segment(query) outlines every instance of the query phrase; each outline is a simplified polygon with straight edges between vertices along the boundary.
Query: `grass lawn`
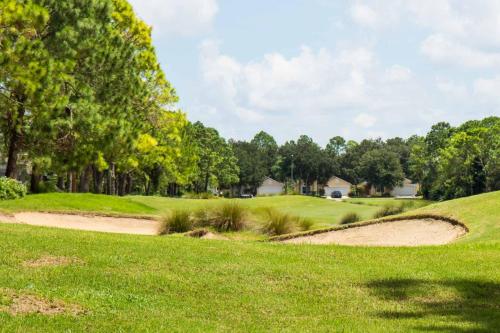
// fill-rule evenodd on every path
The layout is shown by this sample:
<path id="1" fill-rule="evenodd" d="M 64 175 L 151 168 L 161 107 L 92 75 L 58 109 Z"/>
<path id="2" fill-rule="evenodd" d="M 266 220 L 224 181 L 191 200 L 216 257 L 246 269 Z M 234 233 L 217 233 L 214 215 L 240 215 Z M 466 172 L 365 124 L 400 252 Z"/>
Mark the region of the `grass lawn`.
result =
<path id="1" fill-rule="evenodd" d="M 5 202 L 0 202 L 0 211 L 8 212 L 25 211 L 79 211 L 112 214 L 153 215 L 162 216 L 174 209 L 181 209 L 193 211 L 205 207 L 211 207 L 222 204 L 228 199 L 212 199 L 208 200 L 194 199 L 182 199 L 158 197 L 132 196 L 121 198 L 90 194 L 72 194 L 50 193 L 52 194 L 31 195 L 22 199 Z M 351 212 L 356 212 L 364 219 L 370 218 L 379 209 L 375 205 L 360 205 L 318 198 L 301 196 L 276 196 L 274 197 L 260 197 L 252 199 L 236 199 L 241 205 L 248 208 L 251 213 L 250 219 L 260 221 L 264 208 L 273 207 L 285 212 L 298 216 L 310 218 L 315 222 L 317 227 L 326 226 L 337 224 L 344 214 Z"/>
<path id="2" fill-rule="evenodd" d="M 90 332 L 171 331 L 284 332 L 288 331 L 389 332 L 427 331 L 446 332 L 495 332 L 500 326 L 500 206 L 500 191 L 479 196 L 431 205 L 417 210 L 456 217 L 468 225 L 472 231 L 464 239 L 446 246 L 411 248 L 381 248 L 297 245 L 244 241 L 211 241 L 177 237 L 155 237 L 120 235 L 73 231 L 17 225 L 0 224 L 0 289 L 76 304 L 87 310 L 87 314 L 74 317 L 68 315 L 46 316 L 39 314 L 13 316 L 0 311 L 0 332 Z M 159 214 L 168 210 L 167 203 L 191 206 L 189 201 L 155 198 L 104 198 L 98 207 L 107 207 L 108 211 L 130 214 Z M 23 261 L 38 258 L 45 255 L 76 257 L 84 263 L 67 266 L 30 268 L 22 265 Z M 317 216 L 328 221 L 340 204 L 363 208 L 378 209 L 367 205 L 337 203 L 324 200 Z M 47 198 L 43 210 L 66 210 L 77 203 L 75 197 L 62 195 L 57 203 Z M 295 207 L 299 202 L 286 203 L 274 198 L 265 205 L 273 203 L 292 212 L 307 212 L 315 209 Z M 0 209 L 10 211 L 32 208 L 21 201 L 0 203 Z M 242 202 L 254 210 L 259 210 L 258 201 L 271 197 Z M 85 201 L 83 210 L 92 210 L 91 203 Z M 10 301 L 0 296 L 0 306 Z"/>

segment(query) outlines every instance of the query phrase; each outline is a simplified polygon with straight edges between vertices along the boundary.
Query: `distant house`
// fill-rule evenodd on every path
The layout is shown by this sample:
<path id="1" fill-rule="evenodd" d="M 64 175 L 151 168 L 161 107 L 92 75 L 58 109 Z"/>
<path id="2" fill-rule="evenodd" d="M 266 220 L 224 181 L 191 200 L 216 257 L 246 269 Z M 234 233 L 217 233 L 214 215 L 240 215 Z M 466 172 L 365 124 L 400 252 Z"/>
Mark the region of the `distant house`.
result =
<path id="1" fill-rule="evenodd" d="M 325 187 L 324 186 L 325 195 L 329 198 L 334 191 L 338 191 L 342 193 L 342 196 L 348 196 L 351 190 L 352 184 L 338 177 L 334 176 L 333 175 L 328 181 Z"/>
<path id="2" fill-rule="evenodd" d="M 284 184 L 273 179 L 269 177 L 267 177 L 257 189 L 257 195 L 278 195 L 283 193 L 284 191 Z"/>
<path id="3" fill-rule="evenodd" d="M 409 179 L 405 178 L 401 186 L 397 186 L 393 188 L 390 192 L 391 196 L 398 197 L 416 197 L 419 190 L 419 184 L 415 184 Z"/>
<path id="4" fill-rule="evenodd" d="M 365 187 L 366 194 L 371 196 L 376 195 L 388 194 L 394 197 L 416 197 L 419 190 L 419 184 L 415 184 L 409 179 L 405 178 L 401 185 L 396 186 L 392 189 L 388 188 L 384 188 L 384 191 L 377 190 L 373 185 L 369 187 L 369 185 L 366 181 L 358 185 Z"/>

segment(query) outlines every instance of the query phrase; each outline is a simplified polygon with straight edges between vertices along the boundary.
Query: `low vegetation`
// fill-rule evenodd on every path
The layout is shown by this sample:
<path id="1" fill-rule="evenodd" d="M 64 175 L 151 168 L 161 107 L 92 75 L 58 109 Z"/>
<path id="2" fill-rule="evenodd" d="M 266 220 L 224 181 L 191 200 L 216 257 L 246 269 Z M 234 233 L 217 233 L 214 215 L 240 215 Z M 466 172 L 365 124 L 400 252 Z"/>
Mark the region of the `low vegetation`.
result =
<path id="1" fill-rule="evenodd" d="M 9 178 L 4 177 L 0 177 L 0 200 L 9 200 L 21 198 L 25 196 L 27 192 L 26 186 L 20 182 L 16 180 Z"/>
<path id="2" fill-rule="evenodd" d="M 276 209 L 268 208 L 265 213 L 265 217 L 266 221 L 263 227 L 263 231 L 269 235 L 273 236 L 277 235 L 281 235 L 293 232 L 295 228 L 295 223 L 296 219 L 291 216 L 290 214 L 277 211 Z"/>
<path id="3" fill-rule="evenodd" d="M 349 213 L 348 213 L 341 218 L 340 224 L 349 224 L 361 221 L 361 217 L 357 213 L 353 212 Z"/>
<path id="4" fill-rule="evenodd" d="M 223 204 L 215 208 L 213 218 L 212 226 L 216 228 L 220 232 L 235 231 L 239 231 L 244 229 L 246 225 L 245 219 L 247 218 L 248 214 L 247 210 L 243 206 L 238 203 L 234 201 L 223 203 Z"/>
<path id="5" fill-rule="evenodd" d="M 45 228 L 23 225 L 0 224 L 0 289 L 17 295 L 29 293 L 38 299 L 56 300 L 87 310 L 75 316 L 57 315 L 47 316 L 41 313 L 11 315 L 8 309 L 0 314 L 1 330 L 6 332 L 115 331 L 297 331 L 398 332 L 424 331 L 493 332 L 499 327 L 498 306 L 500 302 L 500 229 L 498 225 L 500 191 L 473 197 L 433 204 L 404 214 L 434 214 L 452 217 L 467 224 L 471 232 L 451 245 L 419 248 L 354 248 L 338 246 L 297 246 L 263 242 L 234 241 L 226 242 L 202 241 L 186 237 L 159 237 L 118 235 Z M 49 255 L 56 257 L 77 258 L 86 264 L 69 263 L 63 267 L 25 267 L 24 262 Z M 55 200 L 46 200 L 43 210 L 67 209 Z M 115 198 L 103 197 L 95 208 L 108 206 L 123 210 L 122 206 L 107 201 Z M 367 205 L 348 205 L 349 211 L 378 208 Z M 151 208 L 160 202 L 164 204 L 179 202 L 151 199 Z M 25 199 L 11 201 L 13 208 Z M 334 208 L 345 207 L 340 203 L 332 202 Z M 312 203 L 304 198 L 302 208 Z M 180 201 L 183 205 L 192 206 L 191 201 Z M 67 195 L 67 204 L 71 206 L 71 196 Z M 269 198 L 266 204 L 277 203 Z"/>
<path id="6" fill-rule="evenodd" d="M 191 230 L 193 226 L 193 222 L 191 218 L 191 214 L 185 210 L 173 210 L 168 216 L 164 218 L 162 227 L 161 234 L 178 233 L 183 233 Z"/>
<path id="7" fill-rule="evenodd" d="M 405 211 L 405 207 L 401 204 L 397 205 L 391 205 L 389 204 L 382 207 L 375 213 L 373 217 L 376 218 L 380 218 L 388 216 L 395 215 L 399 214 Z"/>

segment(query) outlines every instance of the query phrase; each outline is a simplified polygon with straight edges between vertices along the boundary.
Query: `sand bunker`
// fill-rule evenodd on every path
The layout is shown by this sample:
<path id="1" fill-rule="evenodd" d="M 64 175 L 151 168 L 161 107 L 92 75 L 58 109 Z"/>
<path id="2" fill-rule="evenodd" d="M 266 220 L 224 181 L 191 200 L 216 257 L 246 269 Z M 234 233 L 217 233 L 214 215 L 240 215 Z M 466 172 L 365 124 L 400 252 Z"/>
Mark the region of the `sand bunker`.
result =
<path id="1" fill-rule="evenodd" d="M 427 218 L 425 219 L 417 219 L 386 222 L 355 227 L 350 228 L 283 240 L 284 243 L 303 244 L 333 244 L 359 246 L 407 246 L 440 245 L 447 244 L 464 235 L 467 231 L 462 225 L 455 225 L 445 221 L 436 219 Z"/>
<path id="2" fill-rule="evenodd" d="M 11 216 L 7 215 L 0 215 L 1 222 L 28 224 L 30 225 L 52 227 L 81 230 L 114 233 L 120 233 L 140 235 L 158 235 L 161 223 L 157 221 L 145 219 L 115 217 L 93 216 L 82 215 L 64 214 L 29 212 L 15 214 Z"/>

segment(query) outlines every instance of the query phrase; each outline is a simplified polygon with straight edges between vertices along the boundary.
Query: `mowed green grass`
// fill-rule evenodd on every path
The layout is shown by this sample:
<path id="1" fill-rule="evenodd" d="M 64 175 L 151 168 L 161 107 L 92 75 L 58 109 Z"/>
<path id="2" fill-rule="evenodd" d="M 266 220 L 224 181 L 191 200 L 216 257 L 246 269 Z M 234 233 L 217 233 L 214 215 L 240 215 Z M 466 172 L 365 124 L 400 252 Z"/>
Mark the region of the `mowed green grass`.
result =
<path id="1" fill-rule="evenodd" d="M 52 194 L 31 195 L 18 200 L 0 202 L 0 211 L 8 212 L 33 211 L 91 212 L 109 214 L 140 215 L 163 216 L 176 209 L 192 211 L 208 207 L 215 207 L 228 201 L 228 199 L 212 199 L 208 200 L 137 196 L 119 197 L 112 197 L 103 195 L 51 193 Z M 387 203 L 399 204 L 400 200 L 390 199 L 359 199 L 366 203 L 361 205 L 348 202 L 342 202 L 311 197 L 299 196 L 276 196 L 272 197 L 259 197 L 252 199 L 234 199 L 250 212 L 249 220 L 261 221 L 265 208 L 275 208 L 281 211 L 297 216 L 311 219 L 316 223 L 316 227 L 327 226 L 338 223 L 345 214 L 355 212 L 359 214 L 362 219 L 370 219 L 379 208 Z M 430 203 L 423 200 L 410 200 L 415 202 L 415 208 Z"/>
<path id="2" fill-rule="evenodd" d="M 191 239 L 183 237 L 156 237 L 121 235 L 73 231 L 17 225 L 0 224 L 0 288 L 80 305 L 89 312 L 81 316 L 46 316 L 39 314 L 15 316 L 0 312 L 0 332 L 92 332 L 169 331 L 284 332 L 407 332 L 411 331 L 460 332 L 495 332 L 500 326 L 500 238 L 498 234 L 500 191 L 479 196 L 423 207 L 422 211 L 449 215 L 460 219 L 471 227 L 471 233 L 462 240 L 446 246 L 411 248 L 383 248 L 295 245 L 245 241 L 214 241 Z M 22 261 L 38 258 L 45 255 L 66 256 L 82 259 L 85 263 L 61 267 L 27 268 L 22 265 Z"/>

